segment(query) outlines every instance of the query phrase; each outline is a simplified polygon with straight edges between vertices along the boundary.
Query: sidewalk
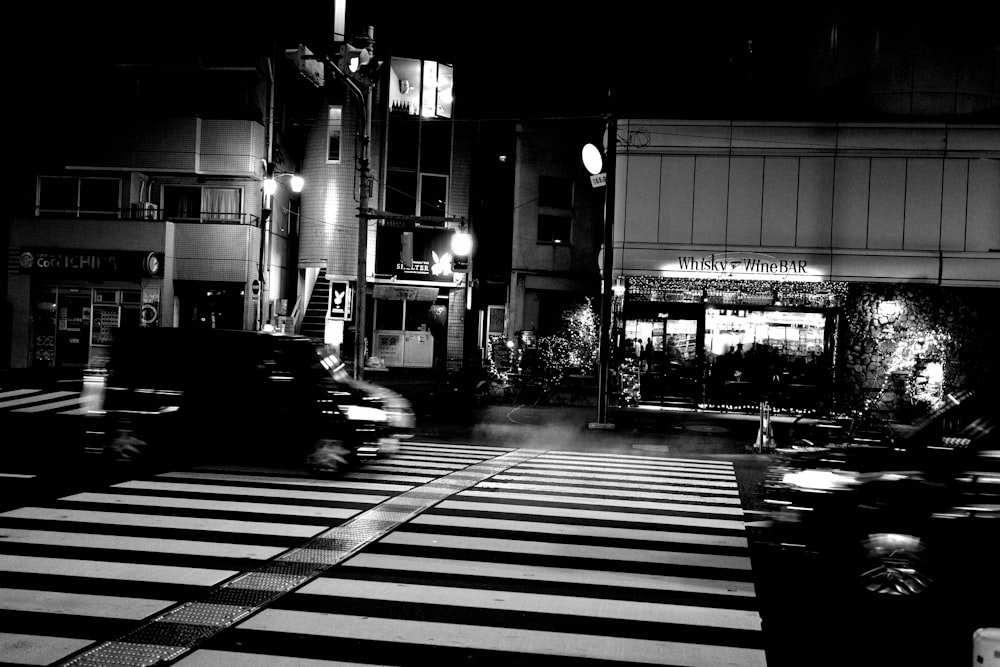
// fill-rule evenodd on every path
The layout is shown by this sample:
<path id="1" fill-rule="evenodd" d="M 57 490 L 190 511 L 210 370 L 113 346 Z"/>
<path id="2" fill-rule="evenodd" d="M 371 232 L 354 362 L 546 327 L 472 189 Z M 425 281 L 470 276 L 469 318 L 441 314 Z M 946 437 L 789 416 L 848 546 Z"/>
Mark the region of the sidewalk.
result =
<path id="1" fill-rule="evenodd" d="M 571 405 L 559 404 L 535 405 L 506 402 L 476 405 L 474 397 L 430 381 L 388 376 L 371 380 L 397 392 L 409 399 L 417 415 L 416 439 L 440 440 L 467 438 L 479 444 L 534 446 L 555 449 L 597 446 L 635 453 L 649 452 L 654 455 L 751 455 L 760 425 L 759 414 L 643 408 L 608 408 L 605 421 L 608 428 L 601 428 L 596 402 L 592 399 Z M 779 443 L 792 419 L 776 415 L 772 420 L 772 430 Z"/>
<path id="2" fill-rule="evenodd" d="M 478 405 L 471 392 L 461 392 L 423 377 L 386 375 L 366 379 L 396 391 L 410 400 L 417 417 L 416 438 L 428 440 L 466 439 L 481 444 L 557 449 L 587 447 L 665 456 L 723 455 L 727 456 L 752 454 L 760 425 L 759 415 L 746 413 L 640 408 L 609 407 L 604 423 L 609 427 L 602 429 L 594 397 L 571 404 L 525 405 L 508 402 Z M 79 372 L 44 372 L 22 369 L 0 369 L 0 387 L 9 388 L 25 386 L 53 389 L 66 382 L 79 382 Z M 791 418 L 779 415 L 772 418 L 772 428 L 775 440 L 782 444 Z"/>

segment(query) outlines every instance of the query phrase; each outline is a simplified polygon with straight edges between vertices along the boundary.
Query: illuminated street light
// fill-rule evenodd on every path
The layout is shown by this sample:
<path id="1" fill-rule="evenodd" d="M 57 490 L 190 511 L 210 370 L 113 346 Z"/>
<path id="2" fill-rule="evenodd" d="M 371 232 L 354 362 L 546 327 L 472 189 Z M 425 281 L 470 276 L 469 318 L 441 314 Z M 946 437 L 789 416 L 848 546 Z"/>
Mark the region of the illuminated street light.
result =
<path id="1" fill-rule="evenodd" d="M 453 234 L 451 241 L 451 247 L 452 251 L 455 256 L 467 256 L 471 253 L 473 244 L 472 236 L 468 232 L 462 231 L 458 231 Z"/>
<path id="2" fill-rule="evenodd" d="M 303 189 L 305 183 L 304 178 L 296 174 L 285 172 L 274 172 L 273 164 L 269 164 L 267 168 L 267 174 L 262 183 L 263 193 L 268 196 L 273 196 L 277 190 L 277 179 L 281 177 L 289 177 L 290 186 L 293 192 L 300 193 Z"/>
<path id="3" fill-rule="evenodd" d="M 283 177 L 288 177 L 292 191 L 299 194 L 304 186 L 304 179 L 299 175 L 288 172 L 278 172 L 274 163 L 261 159 L 264 170 L 264 177 L 261 187 L 263 195 L 261 211 L 261 230 L 260 253 L 258 264 L 258 277 L 255 283 L 259 285 L 260 292 L 255 294 L 255 300 L 259 299 L 257 310 L 257 326 L 260 330 L 265 327 L 265 319 L 266 305 L 269 299 L 270 265 L 270 254 L 272 211 L 278 184 L 277 179 Z"/>
<path id="4" fill-rule="evenodd" d="M 587 143 L 582 150 L 582 160 L 585 167 L 591 175 L 595 175 L 600 174 L 603 170 L 603 157 L 601 149 L 591 143 Z"/>

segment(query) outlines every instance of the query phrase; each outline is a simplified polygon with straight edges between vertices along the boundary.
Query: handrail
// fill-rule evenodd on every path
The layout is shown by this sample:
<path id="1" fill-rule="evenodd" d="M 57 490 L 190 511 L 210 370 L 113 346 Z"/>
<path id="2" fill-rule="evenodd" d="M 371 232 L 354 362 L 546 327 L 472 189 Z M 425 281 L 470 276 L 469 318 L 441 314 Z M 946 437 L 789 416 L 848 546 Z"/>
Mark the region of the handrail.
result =
<path id="1" fill-rule="evenodd" d="M 291 313 L 292 331 L 295 333 L 301 333 L 301 327 L 304 316 L 303 300 L 302 295 L 298 295 L 294 306 Z"/>
<path id="2" fill-rule="evenodd" d="M 36 206 L 35 217 L 57 219 L 154 221 L 162 222 L 166 221 L 183 224 L 215 224 L 246 225 L 259 226 L 259 216 L 252 213 L 215 213 L 207 212 L 198 214 L 198 218 L 179 218 L 166 215 L 166 211 L 161 208 L 154 208 L 144 209 L 137 206 L 101 211 L 75 208 L 71 209 L 47 209 Z"/>

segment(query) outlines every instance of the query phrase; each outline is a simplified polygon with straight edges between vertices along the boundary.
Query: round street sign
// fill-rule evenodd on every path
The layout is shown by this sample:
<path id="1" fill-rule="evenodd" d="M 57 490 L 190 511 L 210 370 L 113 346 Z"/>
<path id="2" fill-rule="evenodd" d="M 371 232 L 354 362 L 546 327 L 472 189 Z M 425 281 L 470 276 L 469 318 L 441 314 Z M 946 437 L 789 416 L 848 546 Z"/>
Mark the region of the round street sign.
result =
<path id="1" fill-rule="evenodd" d="M 143 325 L 149 325 L 156 322 L 158 314 L 158 308 L 153 304 L 147 303 L 142 305 L 140 312 L 140 318 Z"/>
<path id="2" fill-rule="evenodd" d="M 260 281 L 256 279 L 252 281 L 251 286 L 252 295 L 256 297 L 260 292 Z"/>

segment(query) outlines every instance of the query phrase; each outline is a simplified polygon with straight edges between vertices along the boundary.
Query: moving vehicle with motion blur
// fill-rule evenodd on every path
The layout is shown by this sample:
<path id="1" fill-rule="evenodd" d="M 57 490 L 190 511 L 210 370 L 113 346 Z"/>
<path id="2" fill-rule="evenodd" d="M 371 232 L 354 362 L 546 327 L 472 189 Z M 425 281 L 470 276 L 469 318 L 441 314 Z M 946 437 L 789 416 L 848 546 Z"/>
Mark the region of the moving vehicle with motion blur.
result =
<path id="1" fill-rule="evenodd" d="M 149 327 L 117 330 L 106 365 L 86 380 L 97 392 L 88 420 L 89 451 L 119 461 L 150 463 L 187 463 L 191 462 L 262 463 L 304 466 L 315 472 L 333 472 L 366 459 L 396 451 L 400 440 L 411 436 L 416 420 L 407 400 L 389 389 L 352 378 L 327 344 L 304 336 L 261 331 L 216 330 Z"/>
<path id="2" fill-rule="evenodd" d="M 965 391 L 947 395 L 933 411 L 916 423 L 890 445 L 835 445 L 779 449 L 765 481 L 764 500 L 767 507 L 761 542 L 773 548 L 815 559 L 812 570 L 818 581 L 856 594 L 869 601 L 893 599 L 935 600 L 939 610 L 976 607 L 985 625 L 1000 625 L 1000 550 L 1000 431 L 996 426 L 998 407 L 992 392 Z"/>

